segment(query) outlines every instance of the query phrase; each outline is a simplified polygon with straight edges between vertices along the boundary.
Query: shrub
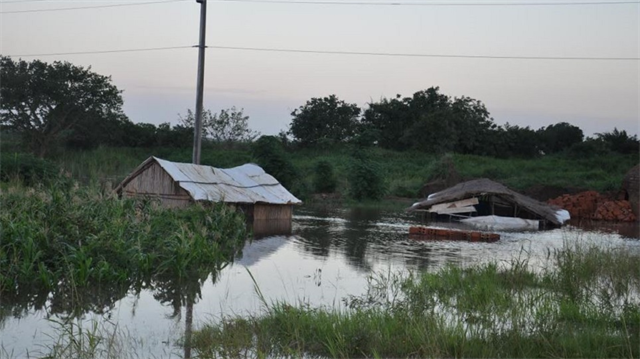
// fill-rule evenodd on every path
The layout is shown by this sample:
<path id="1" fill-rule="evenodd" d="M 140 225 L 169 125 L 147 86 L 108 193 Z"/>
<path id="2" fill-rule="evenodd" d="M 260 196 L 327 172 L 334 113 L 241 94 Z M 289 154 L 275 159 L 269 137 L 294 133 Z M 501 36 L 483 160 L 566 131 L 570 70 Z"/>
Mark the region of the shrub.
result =
<path id="1" fill-rule="evenodd" d="M 284 187 L 288 187 L 292 186 L 295 180 L 296 171 L 291 161 L 287 156 L 278 138 L 273 136 L 262 136 L 252 145 L 252 154 L 258 164 L 268 173 L 276 178 Z"/>
<path id="2" fill-rule="evenodd" d="M 333 167 L 331 163 L 326 160 L 321 160 L 317 162 L 315 167 L 313 187 L 316 193 L 330 193 L 334 192 L 337 186 L 337 180 L 335 176 Z"/>
<path id="3" fill-rule="evenodd" d="M 582 142 L 577 143 L 568 148 L 566 153 L 569 158 L 576 159 L 580 159 L 587 158 L 600 155 L 606 155 L 609 151 L 603 141 L 594 139 L 588 139 Z"/>
<path id="4" fill-rule="evenodd" d="M 36 157 L 30 154 L 25 154 L 13 153 L 15 154 L 3 155 L 0 158 L 0 180 L 5 182 L 12 180 L 18 180 L 30 186 L 40 183 L 46 184 L 54 181 L 60 178 L 60 170 L 58 166 L 52 162 L 41 158 Z"/>
<path id="5" fill-rule="evenodd" d="M 352 161 L 349 172 L 348 179 L 351 197 L 357 200 L 368 199 L 379 200 L 385 193 L 385 186 L 379 163 L 372 160 L 362 150 L 356 150 L 353 155 Z"/>

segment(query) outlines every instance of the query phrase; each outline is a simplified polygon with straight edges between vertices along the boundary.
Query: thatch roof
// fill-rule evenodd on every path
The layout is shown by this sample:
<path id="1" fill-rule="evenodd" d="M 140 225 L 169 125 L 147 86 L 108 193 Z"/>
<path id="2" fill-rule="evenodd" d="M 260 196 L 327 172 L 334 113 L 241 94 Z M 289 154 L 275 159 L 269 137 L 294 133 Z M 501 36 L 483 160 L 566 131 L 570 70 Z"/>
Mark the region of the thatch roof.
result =
<path id="1" fill-rule="evenodd" d="M 416 203 L 406 210 L 413 211 L 423 209 L 428 209 L 435 205 L 474 197 L 491 196 L 501 201 L 514 205 L 555 225 L 562 225 L 564 220 L 559 208 L 544 203 L 516 192 L 499 183 L 486 179 L 476 179 L 459 184 L 439 192 L 430 195 L 424 200 Z"/>

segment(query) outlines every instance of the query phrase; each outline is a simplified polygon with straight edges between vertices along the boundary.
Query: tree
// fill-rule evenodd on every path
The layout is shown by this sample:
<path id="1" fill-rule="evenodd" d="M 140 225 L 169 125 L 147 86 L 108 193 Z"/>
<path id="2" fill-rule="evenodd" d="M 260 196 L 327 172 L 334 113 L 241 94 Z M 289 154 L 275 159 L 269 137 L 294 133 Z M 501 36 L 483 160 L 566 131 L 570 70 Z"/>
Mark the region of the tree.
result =
<path id="1" fill-rule="evenodd" d="M 568 149 L 574 145 L 582 142 L 584 137 L 583 131 L 578 127 L 565 122 L 561 122 L 556 124 L 541 128 L 538 132 L 541 143 L 542 150 L 546 153 L 556 153 Z"/>
<path id="2" fill-rule="evenodd" d="M 350 104 L 338 99 L 334 94 L 328 97 L 320 98 L 313 98 L 304 105 L 292 112 L 293 119 L 289 131 L 293 138 L 300 146 L 307 147 L 316 145 L 321 143 L 332 144 L 348 141 L 355 135 L 359 124 L 358 117 L 361 111 L 359 107 L 355 104 Z"/>
<path id="3" fill-rule="evenodd" d="M 248 123 L 249 117 L 243 114 L 243 109 L 237 110 L 235 106 L 229 109 L 223 109 L 219 114 L 213 113 L 209 110 L 204 110 L 202 116 L 203 136 L 215 142 L 229 144 L 233 143 L 250 142 L 254 140 L 260 133 L 249 129 Z M 188 109 L 186 117 L 180 117 L 180 120 L 185 127 L 193 128 L 195 121 L 195 114 Z"/>
<path id="4" fill-rule="evenodd" d="M 401 99 L 399 94 L 393 99 L 383 99 L 377 103 L 370 103 L 368 109 L 364 112 L 362 121 L 363 133 L 373 134 L 377 136 L 377 139 L 373 141 L 383 148 L 399 150 L 404 150 L 409 148 L 409 144 L 402 141 L 409 128 L 414 124 L 415 120 L 410 110 L 410 99 Z"/>
<path id="5" fill-rule="evenodd" d="M 479 101 L 468 97 L 452 98 L 439 92 L 439 87 L 432 87 L 426 90 L 415 92 L 412 97 L 401 98 L 400 94 L 393 99 L 383 99 L 379 102 L 370 104 L 363 117 L 363 132 L 378 133 L 378 145 L 384 148 L 399 150 L 413 149 L 433 153 L 440 153 L 454 151 L 459 153 L 492 154 L 486 144 L 493 130 L 497 127 L 493 122 L 485 106 Z"/>
<path id="6" fill-rule="evenodd" d="M 56 61 L 50 64 L 36 60 L 28 62 L 22 60 L 14 61 L 8 57 L 0 57 L 0 83 L 0 124 L 9 126 L 21 134 L 25 142 L 35 154 L 41 157 L 45 156 L 55 144 L 72 135 L 75 127 L 82 122 L 89 121 L 100 123 L 107 121 L 123 121 L 127 119 L 122 111 L 122 100 L 121 93 L 111 82 L 111 78 L 92 72 L 90 67 L 85 69 L 67 62 Z"/>
<path id="7" fill-rule="evenodd" d="M 615 128 L 612 132 L 597 133 L 595 134 L 597 139 L 603 141 L 608 149 L 612 151 L 624 154 L 638 154 L 640 151 L 640 142 L 636 135 L 629 136 L 625 130 L 620 131 Z"/>
<path id="8" fill-rule="evenodd" d="M 523 127 L 507 123 L 502 127 L 498 128 L 494 133 L 494 141 L 492 141 L 492 146 L 494 147 L 496 155 L 503 158 L 511 157 L 530 158 L 536 157 L 540 154 L 538 133 L 527 126 Z"/>

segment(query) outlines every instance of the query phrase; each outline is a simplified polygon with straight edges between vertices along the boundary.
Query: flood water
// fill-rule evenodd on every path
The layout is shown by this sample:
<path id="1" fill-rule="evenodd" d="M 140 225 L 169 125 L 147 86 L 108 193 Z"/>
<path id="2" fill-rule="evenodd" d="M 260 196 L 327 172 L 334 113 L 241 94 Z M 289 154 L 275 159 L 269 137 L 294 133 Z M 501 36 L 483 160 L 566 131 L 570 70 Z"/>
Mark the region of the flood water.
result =
<path id="1" fill-rule="evenodd" d="M 463 266 L 490 261 L 505 262 L 517 256 L 528 258 L 532 265 L 545 266 L 548 251 L 576 241 L 594 243 L 604 246 L 624 247 L 634 251 L 640 251 L 638 224 L 624 226 L 581 224 L 548 231 L 516 233 L 501 233 L 501 239 L 494 243 L 475 243 L 459 241 L 417 241 L 408 237 L 409 226 L 422 223 L 419 215 L 408 215 L 401 211 L 353 208 L 303 208 L 296 209 L 291 236 L 274 236 L 248 241 L 239 257 L 220 272 L 192 290 L 196 299 L 193 305 L 193 327 L 227 316 L 257 314 L 264 310 L 264 304 L 257 293 L 256 284 L 268 304 L 277 301 L 334 307 L 343 305 L 342 299 L 349 295 L 364 294 L 368 277 L 377 274 L 437 269 L 449 263 Z M 50 303 L 42 310 L 35 310 L 27 303 L 6 303 L 0 299 L 0 358 L 16 358 L 37 357 L 46 352 L 60 339 L 62 329 L 59 322 L 70 317 L 83 329 L 105 335 L 113 334 L 124 357 L 181 358 L 186 354 L 178 342 L 185 330 L 186 312 L 184 305 L 181 294 L 172 289 L 158 287 L 138 292 L 113 293 L 110 300 L 87 306 L 73 314 L 74 308 L 59 309 Z M 441 227 L 456 227 L 450 223 L 436 223 Z"/>

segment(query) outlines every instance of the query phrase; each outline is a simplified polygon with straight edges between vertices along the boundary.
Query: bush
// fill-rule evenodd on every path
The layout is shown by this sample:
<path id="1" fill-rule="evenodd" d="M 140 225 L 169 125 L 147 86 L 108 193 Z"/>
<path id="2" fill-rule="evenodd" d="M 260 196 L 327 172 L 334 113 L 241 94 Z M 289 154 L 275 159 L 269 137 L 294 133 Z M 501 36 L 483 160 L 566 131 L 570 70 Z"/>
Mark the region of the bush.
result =
<path id="1" fill-rule="evenodd" d="M 0 180 L 4 182 L 14 180 L 18 180 L 22 182 L 26 185 L 31 186 L 39 183 L 46 184 L 54 181 L 60 179 L 60 175 L 61 171 L 57 165 L 47 160 L 36 157 L 30 154 L 22 154 L 14 153 L 0 156 Z"/>
<path id="2" fill-rule="evenodd" d="M 315 169 L 314 176 L 313 188 L 316 193 L 330 193 L 334 192 L 337 186 L 337 180 L 335 176 L 333 167 L 331 163 L 326 160 L 320 160 L 316 165 Z"/>
<path id="3" fill-rule="evenodd" d="M 591 139 L 587 139 L 586 141 L 574 144 L 566 152 L 568 157 L 574 159 L 579 159 L 588 158 L 600 155 L 606 155 L 609 151 L 606 146 L 604 142 L 600 140 Z"/>
<path id="4" fill-rule="evenodd" d="M 288 188 L 294 184 L 296 172 L 292 163 L 286 154 L 279 139 L 273 136 L 262 136 L 252 145 L 252 154 L 258 164 L 268 173 L 276 178 L 283 186 Z"/>
<path id="5" fill-rule="evenodd" d="M 369 199 L 378 200 L 384 195 L 386 190 L 380 166 L 377 162 L 371 160 L 365 153 L 357 149 L 353 156 L 348 177 L 351 197 L 357 200 Z"/>

